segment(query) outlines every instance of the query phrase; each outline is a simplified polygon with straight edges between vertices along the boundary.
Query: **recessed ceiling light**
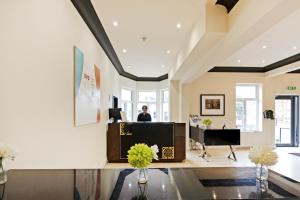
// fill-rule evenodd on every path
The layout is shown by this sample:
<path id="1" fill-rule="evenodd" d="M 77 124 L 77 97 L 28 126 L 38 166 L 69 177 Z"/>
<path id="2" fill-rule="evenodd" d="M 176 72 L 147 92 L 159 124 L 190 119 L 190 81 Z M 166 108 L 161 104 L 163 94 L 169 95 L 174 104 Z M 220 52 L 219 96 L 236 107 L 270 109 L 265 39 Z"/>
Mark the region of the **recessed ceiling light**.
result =
<path id="1" fill-rule="evenodd" d="M 265 63 L 265 60 L 260 61 L 263 63 Z"/>
<path id="2" fill-rule="evenodd" d="M 297 47 L 298 46 L 293 46 L 293 50 L 294 48 L 296 51 Z"/>
<path id="3" fill-rule="evenodd" d="M 129 68 L 132 68 L 132 66 L 130 65 L 126 66 Z"/>
<path id="4" fill-rule="evenodd" d="M 162 68 L 165 68 L 165 65 L 161 65 Z"/>
<path id="5" fill-rule="evenodd" d="M 117 27 L 118 26 L 118 22 L 117 21 L 113 21 L 113 26 Z"/>
<path id="6" fill-rule="evenodd" d="M 181 28 L 181 24 L 179 23 L 177 23 L 176 28 L 179 29 Z"/>
<path id="7" fill-rule="evenodd" d="M 123 53 L 127 53 L 127 50 L 125 49 L 122 50 Z"/>
<path id="8" fill-rule="evenodd" d="M 142 42 L 146 42 L 148 38 L 145 36 L 144 36 L 140 39 L 142 39 Z"/>
<path id="9" fill-rule="evenodd" d="M 265 45 L 263 45 L 262 48 L 265 49 L 268 47 Z"/>
<path id="10" fill-rule="evenodd" d="M 172 52 L 169 50 L 167 50 L 166 53 L 169 54 Z"/>
<path id="11" fill-rule="evenodd" d="M 236 61 L 239 63 L 242 61 L 239 59 Z"/>

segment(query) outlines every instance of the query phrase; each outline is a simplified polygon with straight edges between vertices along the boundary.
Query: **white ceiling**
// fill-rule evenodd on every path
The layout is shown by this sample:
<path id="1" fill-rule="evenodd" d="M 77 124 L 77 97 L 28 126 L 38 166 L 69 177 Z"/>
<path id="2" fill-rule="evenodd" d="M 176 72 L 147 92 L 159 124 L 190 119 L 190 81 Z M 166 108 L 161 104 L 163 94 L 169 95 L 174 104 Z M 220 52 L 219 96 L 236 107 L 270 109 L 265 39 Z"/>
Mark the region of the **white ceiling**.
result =
<path id="1" fill-rule="evenodd" d="M 98 15 L 118 56 L 125 70 L 126 71 L 140 77 L 156 77 L 168 73 L 169 69 L 176 59 L 179 51 L 188 41 L 193 26 L 200 17 L 199 0 L 94 0 L 94 5 Z M 182 25 L 181 29 L 176 28 L 177 22 Z M 143 36 L 147 37 L 146 43 L 141 41 Z M 118 27 L 113 26 L 114 21 L 118 21 Z M 123 48 L 127 50 L 127 54 L 122 52 Z M 172 52 L 169 54 L 165 53 L 168 49 Z M 163 69 L 162 65 L 166 66 Z M 127 66 L 133 66 L 130 68 Z"/>
<path id="2" fill-rule="evenodd" d="M 300 9 L 279 22 L 274 26 L 255 39 L 255 40 L 245 46 L 239 50 L 223 62 L 218 65 L 220 66 L 233 66 L 256 67 L 263 67 L 296 54 L 300 52 L 300 28 L 299 24 L 300 14 Z M 262 48 L 265 44 L 266 48 Z M 296 47 L 296 49 L 293 48 Z M 240 62 L 237 61 L 240 60 Z"/>

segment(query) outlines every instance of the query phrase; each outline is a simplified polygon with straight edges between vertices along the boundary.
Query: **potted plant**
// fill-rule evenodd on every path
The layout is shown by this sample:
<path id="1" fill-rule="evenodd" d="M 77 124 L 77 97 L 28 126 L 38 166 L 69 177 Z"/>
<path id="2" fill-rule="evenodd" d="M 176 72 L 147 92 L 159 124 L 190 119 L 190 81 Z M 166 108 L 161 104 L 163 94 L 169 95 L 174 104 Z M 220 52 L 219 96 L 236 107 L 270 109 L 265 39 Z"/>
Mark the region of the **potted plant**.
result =
<path id="1" fill-rule="evenodd" d="M 249 154 L 249 158 L 251 161 L 251 162 L 255 163 L 257 168 L 256 171 L 256 176 L 257 180 L 262 181 L 266 181 L 268 178 L 268 166 L 271 166 L 276 164 L 278 159 L 278 157 L 277 153 L 273 151 L 271 147 L 267 147 L 266 146 L 262 147 L 256 147 L 251 149 Z"/>
<path id="2" fill-rule="evenodd" d="M 0 144 L 0 184 L 5 184 L 7 181 L 7 170 L 5 168 L 4 162 L 7 158 L 8 159 L 14 160 L 15 156 L 15 152 L 12 148 L 7 145 Z"/>
<path id="3" fill-rule="evenodd" d="M 209 129 L 211 128 L 212 120 L 210 118 L 207 118 L 202 121 L 202 123 L 207 127 L 205 128 Z"/>
<path id="4" fill-rule="evenodd" d="M 133 145 L 128 152 L 128 162 L 135 168 L 139 169 L 138 183 L 144 184 L 147 182 L 148 178 L 146 172 L 146 168 L 149 166 L 153 159 L 158 160 L 158 156 L 157 153 L 159 152 L 157 144 L 150 147 L 147 145 L 143 143 Z"/>

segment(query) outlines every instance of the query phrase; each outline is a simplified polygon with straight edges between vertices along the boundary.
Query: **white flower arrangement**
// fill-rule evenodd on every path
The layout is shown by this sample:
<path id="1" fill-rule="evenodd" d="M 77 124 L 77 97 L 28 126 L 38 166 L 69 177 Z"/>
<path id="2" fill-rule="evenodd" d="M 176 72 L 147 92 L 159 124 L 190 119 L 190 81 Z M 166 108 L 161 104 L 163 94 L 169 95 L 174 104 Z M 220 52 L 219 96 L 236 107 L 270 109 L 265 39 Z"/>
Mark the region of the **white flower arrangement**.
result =
<path id="1" fill-rule="evenodd" d="M 16 153 L 15 148 L 11 147 L 13 146 L 8 145 L 0 144 L 0 158 L 1 160 L 8 159 L 14 160 L 16 156 Z"/>
<path id="2" fill-rule="evenodd" d="M 152 153 L 153 155 L 153 159 L 158 160 L 158 155 L 157 155 L 159 151 L 159 149 L 157 145 L 152 145 L 154 146 L 151 146 Z"/>
<path id="3" fill-rule="evenodd" d="M 277 153 L 272 150 L 272 148 L 264 146 L 265 147 L 256 147 L 251 149 L 249 155 L 249 159 L 254 163 L 257 165 L 259 164 L 265 166 L 271 166 L 276 164 L 278 159 L 278 157 Z"/>

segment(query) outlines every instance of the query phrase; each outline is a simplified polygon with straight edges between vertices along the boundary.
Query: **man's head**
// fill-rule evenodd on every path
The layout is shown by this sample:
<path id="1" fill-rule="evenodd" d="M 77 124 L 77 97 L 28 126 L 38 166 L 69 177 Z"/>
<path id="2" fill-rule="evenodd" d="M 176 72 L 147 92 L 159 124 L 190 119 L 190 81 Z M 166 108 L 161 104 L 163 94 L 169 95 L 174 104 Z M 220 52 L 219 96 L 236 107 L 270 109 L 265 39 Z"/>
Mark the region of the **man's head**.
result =
<path id="1" fill-rule="evenodd" d="M 147 113 L 148 109 L 148 106 L 147 105 L 143 105 L 142 108 L 143 113 Z"/>

